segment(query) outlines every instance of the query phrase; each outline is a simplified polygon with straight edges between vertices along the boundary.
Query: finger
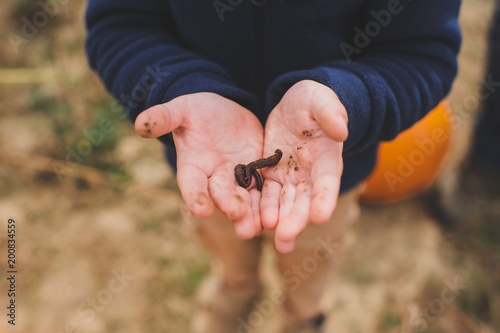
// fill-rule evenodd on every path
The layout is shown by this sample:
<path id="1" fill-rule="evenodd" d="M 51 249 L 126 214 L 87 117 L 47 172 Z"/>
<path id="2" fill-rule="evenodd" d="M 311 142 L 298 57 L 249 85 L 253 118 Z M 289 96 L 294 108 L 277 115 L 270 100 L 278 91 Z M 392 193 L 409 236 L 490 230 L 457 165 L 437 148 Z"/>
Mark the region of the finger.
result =
<path id="1" fill-rule="evenodd" d="M 286 219 L 290 212 L 293 206 L 294 202 L 296 189 L 295 186 L 290 183 L 286 183 L 282 187 L 279 198 L 279 216 L 276 228 L 275 239 L 275 246 L 278 252 L 283 253 L 288 253 L 294 250 L 295 243 L 295 239 L 288 239 L 284 240 L 280 235 L 279 237 L 278 229 L 288 226 Z M 283 224 L 283 226 L 280 225 Z"/>
<path id="2" fill-rule="evenodd" d="M 185 165 L 184 167 L 179 169 L 178 172 L 177 177 L 180 190 L 187 207 L 192 214 L 200 218 L 208 218 L 214 213 L 214 204 L 210 197 L 208 190 L 208 180 L 206 175 L 198 168 L 192 165 Z"/>
<path id="3" fill-rule="evenodd" d="M 296 189 L 294 185 L 290 183 L 285 183 L 282 188 L 280 193 L 279 200 L 279 217 L 278 224 L 282 219 L 282 218 L 289 214 L 293 206 L 295 199 L 295 193 Z"/>
<path id="4" fill-rule="evenodd" d="M 313 117 L 317 120 L 325 134 L 330 138 L 338 142 L 342 142 L 346 140 L 348 136 L 348 125 L 347 127 L 348 119 L 346 109 L 340 101 L 335 93 L 330 90 L 330 91 L 318 93 L 315 94 L 314 103 L 312 109 Z"/>
<path id="5" fill-rule="evenodd" d="M 278 222 L 279 212 L 280 193 L 282 186 L 277 182 L 269 179 L 264 182 L 262 193 L 262 196 L 260 202 L 260 206 L 262 225 L 265 229 L 269 230 L 273 230 L 276 226 Z"/>
<path id="6" fill-rule="evenodd" d="M 342 172 L 342 164 L 335 152 L 331 152 L 320 155 L 321 156 L 315 163 L 312 170 L 311 177 L 313 184 L 312 198 L 310 214 L 310 220 L 316 224 L 326 223 L 333 213 L 335 209 L 339 192 Z"/>
<path id="7" fill-rule="evenodd" d="M 221 211 L 226 216 L 233 221 L 240 220 L 247 214 L 251 214 L 250 204 L 250 198 L 247 191 L 238 186 L 235 186 L 234 182 L 226 176 L 222 174 L 213 174 L 208 181 L 208 187 L 210 195 L 215 204 Z M 253 229 L 253 223 L 252 225 L 252 231 Z"/>
<path id="8" fill-rule="evenodd" d="M 326 113 L 322 113 L 322 116 L 320 120 L 320 124 L 322 129 L 327 136 L 333 140 L 339 142 L 343 142 L 347 140 L 348 134 L 348 128 L 347 123 L 343 116 L 329 112 L 328 113 L 324 112 Z"/>
<path id="9" fill-rule="evenodd" d="M 260 210 L 261 192 L 255 189 L 248 191 L 249 195 L 250 193 L 251 207 L 253 217 L 253 221 L 255 228 L 255 234 L 257 235 L 261 233 L 263 229 L 261 218 Z"/>
<path id="10" fill-rule="evenodd" d="M 249 239 L 259 234 L 262 230 L 259 217 L 259 225 L 256 224 L 255 217 L 253 212 L 253 208 L 251 202 L 252 198 L 250 192 L 241 188 L 237 186 L 236 191 L 243 200 L 249 204 L 247 208 L 248 214 L 246 214 L 241 218 L 234 220 L 232 220 L 234 229 L 237 236 L 243 239 Z"/>
<path id="11" fill-rule="evenodd" d="M 294 250 L 295 246 L 295 240 L 287 241 L 282 241 L 275 236 L 275 247 L 276 249 L 279 253 L 284 254 L 290 253 Z"/>
<path id="12" fill-rule="evenodd" d="M 311 186 L 309 181 L 305 180 L 298 184 L 295 193 L 295 202 L 290 212 L 279 221 L 276 231 L 275 239 L 277 248 L 281 253 L 292 251 L 294 246 L 295 240 L 304 230 L 308 223 L 311 200 Z"/>
<path id="13" fill-rule="evenodd" d="M 167 103 L 156 105 L 140 113 L 135 122 L 135 131 L 141 136 L 145 138 L 155 138 L 171 132 L 175 130 L 181 126 L 183 122 L 185 113 L 187 109 L 181 96 Z"/>
<path id="14" fill-rule="evenodd" d="M 339 190 L 340 182 L 337 182 L 338 178 L 332 175 L 326 175 L 319 178 L 317 182 L 318 185 L 313 188 L 310 217 L 311 221 L 316 224 L 322 224 L 327 222 L 332 215 L 336 207 Z"/>

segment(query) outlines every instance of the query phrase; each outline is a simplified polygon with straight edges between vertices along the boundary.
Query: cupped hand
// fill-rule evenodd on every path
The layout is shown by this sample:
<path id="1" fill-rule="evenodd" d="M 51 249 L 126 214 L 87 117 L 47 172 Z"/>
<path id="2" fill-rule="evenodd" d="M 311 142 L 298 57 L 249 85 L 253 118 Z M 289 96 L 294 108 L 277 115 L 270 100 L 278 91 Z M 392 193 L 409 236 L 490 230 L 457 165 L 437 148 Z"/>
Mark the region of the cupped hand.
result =
<path id="1" fill-rule="evenodd" d="M 136 119 L 135 128 L 138 134 L 146 138 L 155 138 L 172 131 L 177 153 L 177 177 L 180 190 L 188 209 L 196 216 L 202 218 L 210 217 L 214 211 L 214 204 L 227 216 L 232 220 L 237 235 L 242 238 L 250 238 L 262 232 L 259 207 L 260 192 L 255 189 L 249 191 L 237 185 L 234 175 L 234 166 L 240 163 L 245 164 L 262 157 L 263 137 L 262 125 L 250 111 L 230 100 L 213 93 L 197 93 L 178 97 L 167 103 L 154 106 L 142 112 Z"/>
<path id="2" fill-rule="evenodd" d="M 347 138 L 348 133 L 347 122 L 347 111 L 331 88 L 314 81 L 305 80 L 297 83 L 289 89 L 269 116 L 265 127 L 264 156 L 271 155 L 277 147 L 283 151 L 283 159 L 274 167 L 262 170 L 265 181 L 260 205 L 262 225 L 267 229 L 275 229 L 275 247 L 281 253 L 291 252 L 294 248 L 296 238 L 306 227 L 309 221 L 318 224 L 324 223 L 332 216 L 337 201 L 343 167 L 342 155 L 343 143 Z"/>

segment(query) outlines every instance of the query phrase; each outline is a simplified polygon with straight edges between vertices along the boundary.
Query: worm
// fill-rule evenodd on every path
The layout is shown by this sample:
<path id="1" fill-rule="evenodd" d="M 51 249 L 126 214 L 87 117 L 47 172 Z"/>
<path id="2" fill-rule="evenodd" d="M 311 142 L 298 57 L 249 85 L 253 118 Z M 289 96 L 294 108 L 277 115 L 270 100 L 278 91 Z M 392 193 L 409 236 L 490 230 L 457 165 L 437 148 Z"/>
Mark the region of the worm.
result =
<path id="1" fill-rule="evenodd" d="M 275 166 L 282 158 L 282 152 L 280 149 L 276 149 L 273 155 L 269 157 L 256 160 L 246 165 L 242 164 L 235 165 L 235 178 L 239 185 L 245 188 L 249 187 L 251 183 L 252 179 L 252 175 L 256 178 L 257 188 L 261 192 L 263 181 L 260 175 L 257 171 L 257 169 L 262 169 L 262 168 Z"/>

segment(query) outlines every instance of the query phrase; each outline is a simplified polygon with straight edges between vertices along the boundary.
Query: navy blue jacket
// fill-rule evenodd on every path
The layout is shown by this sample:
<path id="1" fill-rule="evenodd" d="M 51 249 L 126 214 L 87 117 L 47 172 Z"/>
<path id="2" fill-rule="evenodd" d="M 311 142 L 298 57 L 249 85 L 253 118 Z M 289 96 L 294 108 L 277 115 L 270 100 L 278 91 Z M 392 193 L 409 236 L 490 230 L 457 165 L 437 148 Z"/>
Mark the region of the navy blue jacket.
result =
<path id="1" fill-rule="evenodd" d="M 199 92 L 213 92 L 235 101 L 251 110 L 264 124 L 269 113 L 290 86 L 301 80 L 311 79 L 331 87 L 337 94 L 347 110 L 349 119 L 349 136 L 344 146 L 344 169 L 341 191 L 353 187 L 369 174 L 375 163 L 377 146 L 380 141 L 390 140 L 419 120 L 448 94 L 457 70 L 456 58 L 461 39 L 457 18 L 461 0 L 170 0 L 89 0 L 86 18 L 88 33 L 86 48 L 90 64 L 99 74 L 108 90 L 123 104 L 129 118 L 134 121 L 138 114 L 147 108 L 182 95 Z M 169 146 L 173 144 L 170 135 L 160 139 Z"/>

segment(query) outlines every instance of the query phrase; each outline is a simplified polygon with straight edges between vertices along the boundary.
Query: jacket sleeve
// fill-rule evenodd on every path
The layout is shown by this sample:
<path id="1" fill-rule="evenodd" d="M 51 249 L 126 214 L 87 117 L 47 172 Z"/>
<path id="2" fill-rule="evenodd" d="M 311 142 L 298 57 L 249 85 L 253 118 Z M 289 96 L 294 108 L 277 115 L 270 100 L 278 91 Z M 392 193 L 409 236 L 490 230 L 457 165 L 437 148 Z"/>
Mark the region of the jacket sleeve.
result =
<path id="1" fill-rule="evenodd" d="M 359 19 L 353 24 L 351 37 L 338 45 L 344 57 L 327 62 L 315 68 L 286 73 L 278 77 L 271 85 L 268 91 L 268 109 L 277 104 L 287 89 L 300 80 L 309 79 L 319 82 L 332 88 L 347 109 L 349 120 L 349 136 L 344 145 L 344 151 L 348 153 L 362 150 L 384 140 L 390 140 L 419 120 L 445 97 L 449 91 L 457 71 L 457 55 L 460 47 L 461 37 L 457 19 L 461 0 L 376 0 L 367 2 L 359 14 Z"/>
<path id="2" fill-rule="evenodd" d="M 213 92 L 237 102 L 250 109 L 255 102 L 255 97 L 245 91 L 238 88 L 231 77 L 222 67 L 183 47 L 176 37 L 176 29 L 166 0 L 89 0 L 86 16 L 88 34 L 85 47 L 90 66 L 97 71 L 106 87 L 124 107 L 128 117 L 134 122 L 140 112 L 154 105 L 166 102 L 178 96 L 199 92 Z M 164 143 L 173 144 L 167 135 L 159 139 Z"/>

